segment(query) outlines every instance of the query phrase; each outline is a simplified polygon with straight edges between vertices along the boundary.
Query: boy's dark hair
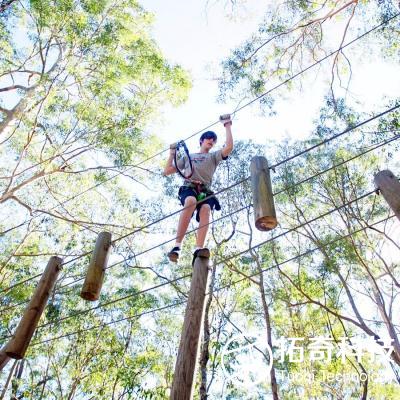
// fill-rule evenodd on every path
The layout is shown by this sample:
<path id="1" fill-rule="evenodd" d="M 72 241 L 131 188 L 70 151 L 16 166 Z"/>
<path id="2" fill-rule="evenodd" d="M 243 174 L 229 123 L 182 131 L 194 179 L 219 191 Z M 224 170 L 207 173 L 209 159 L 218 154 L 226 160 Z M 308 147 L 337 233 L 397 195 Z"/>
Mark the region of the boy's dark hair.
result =
<path id="1" fill-rule="evenodd" d="M 213 139 L 216 143 L 217 139 L 217 136 L 215 132 L 211 131 L 207 131 L 203 133 L 200 138 L 200 145 L 201 145 L 204 139 Z"/>

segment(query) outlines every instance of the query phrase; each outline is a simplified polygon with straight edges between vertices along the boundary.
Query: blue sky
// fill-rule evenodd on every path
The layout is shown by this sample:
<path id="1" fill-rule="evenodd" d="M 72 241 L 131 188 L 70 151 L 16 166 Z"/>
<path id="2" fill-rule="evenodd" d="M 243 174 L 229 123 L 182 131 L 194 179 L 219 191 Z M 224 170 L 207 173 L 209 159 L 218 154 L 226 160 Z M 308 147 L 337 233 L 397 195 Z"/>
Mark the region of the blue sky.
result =
<path id="1" fill-rule="evenodd" d="M 146 9 L 154 13 L 155 17 L 153 35 L 165 56 L 173 63 L 178 63 L 191 72 L 194 85 L 187 103 L 177 109 L 166 109 L 162 116 L 162 121 L 156 128 L 163 139 L 168 143 L 186 137 L 216 121 L 219 114 L 233 111 L 238 103 L 217 104 L 216 99 L 218 93 L 216 77 L 218 73 L 218 65 L 230 52 L 236 46 L 246 39 L 257 29 L 267 2 L 250 0 L 242 2 L 236 17 L 231 16 L 229 2 L 222 1 L 208 2 L 201 0 L 189 0 L 184 2 L 175 0 L 148 0 L 142 4 Z M 317 117 L 326 89 L 326 83 L 330 77 L 327 72 L 330 66 L 329 59 L 325 71 L 315 69 L 306 74 L 302 88 L 297 87 L 283 99 L 277 100 L 275 110 L 278 115 L 271 117 L 261 117 L 257 106 L 249 107 L 238 113 L 234 125 L 234 134 L 236 138 L 250 138 L 260 143 L 265 143 L 270 139 L 279 141 L 286 137 L 297 138 L 306 138 L 311 132 L 313 120 Z M 396 97 L 400 90 L 400 82 L 397 65 L 386 63 L 372 54 L 363 55 L 360 45 L 351 49 L 358 50 L 359 60 L 352 65 L 353 71 L 351 86 L 348 95 L 349 102 L 356 98 L 364 103 L 364 107 L 381 112 L 386 106 L 381 101 L 382 96 Z M 334 39 L 340 37 L 342 26 L 338 23 L 332 28 L 330 33 Z M 222 127 L 215 127 L 216 132 L 222 134 Z M 277 89 L 283 94 L 284 89 Z"/>

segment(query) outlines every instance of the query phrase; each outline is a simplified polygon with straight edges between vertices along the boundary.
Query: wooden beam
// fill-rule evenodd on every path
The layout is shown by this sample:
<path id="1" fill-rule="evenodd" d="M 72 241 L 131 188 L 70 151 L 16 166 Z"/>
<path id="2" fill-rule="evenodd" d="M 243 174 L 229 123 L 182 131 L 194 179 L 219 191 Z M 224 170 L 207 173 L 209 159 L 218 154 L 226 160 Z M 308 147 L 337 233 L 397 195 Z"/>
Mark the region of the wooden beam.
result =
<path id="1" fill-rule="evenodd" d="M 374 180 L 377 191 L 381 193 L 390 207 L 394 212 L 398 219 L 400 220 L 400 182 L 393 173 L 389 170 L 383 170 L 374 175 Z"/>
<path id="2" fill-rule="evenodd" d="M 195 261 L 189 294 L 179 348 L 171 391 L 170 400 L 188 400 L 192 399 L 193 393 L 195 372 L 198 356 L 199 342 L 203 318 L 206 291 L 208 275 L 209 260 L 210 254 L 208 249 L 201 249 L 198 254 Z"/>
<path id="3" fill-rule="evenodd" d="M 17 359 L 21 359 L 23 358 L 28 347 L 33 334 L 36 329 L 38 323 L 56 281 L 58 275 L 61 269 L 62 259 L 54 256 L 55 257 L 51 257 L 34 293 L 13 336 L 6 347 L 6 352 L 7 356 Z"/>
<path id="4" fill-rule="evenodd" d="M 111 247 L 111 233 L 107 232 L 101 232 L 98 236 L 96 243 L 88 269 L 81 293 L 81 297 L 86 300 L 95 301 L 99 299 L 107 265 Z"/>
<path id="5" fill-rule="evenodd" d="M 253 198 L 253 203 L 255 223 L 256 228 L 261 231 L 268 231 L 274 229 L 277 225 L 277 221 L 273 195 L 268 163 L 265 157 L 257 156 L 252 159 L 250 168 L 251 174 L 251 182 Z"/>

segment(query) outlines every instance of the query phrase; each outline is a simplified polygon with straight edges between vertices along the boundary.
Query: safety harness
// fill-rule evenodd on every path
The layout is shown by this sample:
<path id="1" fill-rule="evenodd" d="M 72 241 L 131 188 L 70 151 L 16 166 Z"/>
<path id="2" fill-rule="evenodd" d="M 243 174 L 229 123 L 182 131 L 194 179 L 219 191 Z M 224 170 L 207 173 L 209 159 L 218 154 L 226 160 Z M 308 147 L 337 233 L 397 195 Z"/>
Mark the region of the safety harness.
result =
<path id="1" fill-rule="evenodd" d="M 222 209 L 218 200 L 214 195 L 214 192 L 206 185 L 200 181 L 192 179 L 191 178 L 194 172 L 194 167 L 190 155 L 189 151 L 184 141 L 182 140 L 176 143 L 176 149 L 174 157 L 175 166 L 178 172 L 186 181 L 179 191 L 179 196 L 182 189 L 186 187 L 193 189 L 196 194 L 196 198 L 197 202 L 200 202 L 207 198 L 211 196 L 214 202 L 215 208 L 218 211 Z M 178 168 L 178 158 L 177 154 L 181 149 L 184 153 L 183 156 L 188 158 L 189 165 L 190 169 L 190 173 L 186 174 Z"/>
<path id="2" fill-rule="evenodd" d="M 190 179 L 194 172 L 194 168 L 193 165 L 188 148 L 183 140 L 176 143 L 176 149 L 174 157 L 175 166 L 178 173 L 190 184 L 186 184 L 183 186 L 189 187 L 194 189 L 196 193 L 196 197 L 197 201 L 202 201 L 208 196 L 214 193 L 204 184 L 201 181 Z M 182 148 L 184 155 L 188 160 L 190 169 L 190 173 L 186 175 L 185 173 L 178 168 L 178 157 L 177 155 Z"/>

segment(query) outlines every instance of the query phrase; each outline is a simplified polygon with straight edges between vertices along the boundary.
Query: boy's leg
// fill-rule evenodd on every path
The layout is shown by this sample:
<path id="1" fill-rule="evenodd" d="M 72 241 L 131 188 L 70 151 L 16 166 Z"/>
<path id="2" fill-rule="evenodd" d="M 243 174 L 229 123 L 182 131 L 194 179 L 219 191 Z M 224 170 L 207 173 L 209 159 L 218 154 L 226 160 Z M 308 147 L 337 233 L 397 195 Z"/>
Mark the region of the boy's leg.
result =
<path id="1" fill-rule="evenodd" d="M 199 220 L 199 225 L 196 236 L 196 246 L 195 250 L 193 254 L 192 266 L 194 266 L 195 260 L 198 255 L 200 251 L 204 251 L 204 245 L 208 230 L 210 218 L 210 213 L 211 209 L 210 205 L 206 203 L 207 204 L 202 204 L 198 214 Z"/>
<path id="2" fill-rule="evenodd" d="M 204 248 L 204 245 L 208 230 L 209 226 L 210 217 L 210 213 L 211 209 L 209 204 L 203 204 L 200 209 L 199 212 L 199 227 L 197 231 L 196 240 L 196 248 Z"/>
<path id="3" fill-rule="evenodd" d="M 181 243 L 182 243 L 183 239 L 185 235 L 194 211 L 195 211 L 197 201 L 195 197 L 191 196 L 188 196 L 185 200 L 184 204 L 184 208 L 181 212 L 178 224 L 177 232 L 176 237 L 176 242 Z"/>
<path id="4" fill-rule="evenodd" d="M 192 215 L 196 208 L 197 199 L 193 196 L 187 196 L 184 201 L 184 208 L 181 212 L 179 220 L 178 225 L 175 244 L 172 250 L 167 254 L 170 261 L 174 262 L 176 263 L 179 257 L 180 247 L 190 222 Z"/>

